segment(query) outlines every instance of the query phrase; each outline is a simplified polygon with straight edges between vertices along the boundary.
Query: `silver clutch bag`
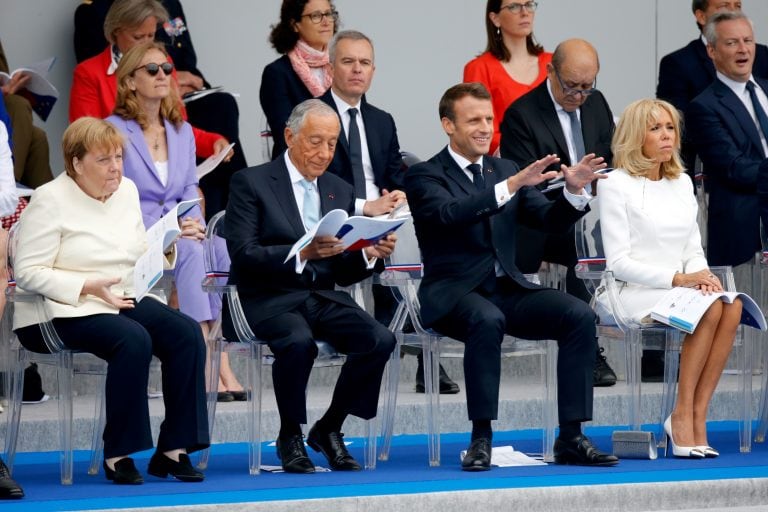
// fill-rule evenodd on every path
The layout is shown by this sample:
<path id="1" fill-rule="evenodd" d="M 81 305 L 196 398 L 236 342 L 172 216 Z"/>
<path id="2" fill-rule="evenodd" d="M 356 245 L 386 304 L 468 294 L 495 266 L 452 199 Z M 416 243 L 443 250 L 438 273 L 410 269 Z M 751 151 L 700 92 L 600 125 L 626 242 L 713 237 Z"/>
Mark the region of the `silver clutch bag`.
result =
<path id="1" fill-rule="evenodd" d="M 657 458 L 658 454 L 655 436 L 652 432 L 638 431 L 614 431 L 612 434 L 612 440 L 613 454 L 620 459 L 648 459 L 653 460 Z"/>

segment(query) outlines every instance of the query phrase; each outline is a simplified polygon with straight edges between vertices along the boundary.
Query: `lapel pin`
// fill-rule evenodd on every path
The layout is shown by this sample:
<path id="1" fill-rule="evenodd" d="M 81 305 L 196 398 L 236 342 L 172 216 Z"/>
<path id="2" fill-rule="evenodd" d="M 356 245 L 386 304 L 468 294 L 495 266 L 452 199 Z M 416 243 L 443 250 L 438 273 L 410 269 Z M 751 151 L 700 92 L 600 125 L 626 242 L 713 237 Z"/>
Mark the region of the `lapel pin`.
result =
<path id="1" fill-rule="evenodd" d="M 335 195 L 333 193 L 329 193 L 328 195 L 328 199 L 330 200 L 334 200 L 335 199 Z"/>

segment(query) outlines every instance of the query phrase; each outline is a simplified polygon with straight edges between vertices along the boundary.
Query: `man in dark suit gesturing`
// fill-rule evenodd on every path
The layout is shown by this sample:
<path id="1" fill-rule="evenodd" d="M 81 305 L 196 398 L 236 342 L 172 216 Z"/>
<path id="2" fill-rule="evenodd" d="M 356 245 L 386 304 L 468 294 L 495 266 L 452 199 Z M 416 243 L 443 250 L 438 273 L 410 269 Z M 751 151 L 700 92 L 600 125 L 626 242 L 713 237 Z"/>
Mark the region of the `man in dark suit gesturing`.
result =
<path id="1" fill-rule="evenodd" d="M 717 71 L 717 76 L 713 83 L 691 102 L 686 113 L 686 122 L 690 136 L 703 163 L 709 191 L 707 257 L 710 265 L 740 265 L 750 262 L 761 246 L 760 235 L 760 218 L 758 210 L 758 190 L 768 179 L 768 145 L 765 140 L 768 135 L 768 81 L 753 76 L 752 69 L 755 53 L 755 42 L 750 20 L 742 12 L 720 12 L 710 17 L 704 30 L 708 45 L 708 52 Z M 737 268 L 737 280 L 741 273 Z"/>
<path id="2" fill-rule="evenodd" d="M 493 110 L 489 92 L 480 83 L 465 83 L 449 88 L 441 99 L 439 109 L 442 125 L 449 137 L 449 145 L 429 161 L 409 168 L 405 183 L 424 265 L 424 275 L 419 291 L 423 324 L 465 343 L 465 378 L 469 419 L 473 422 L 472 440 L 461 467 L 467 471 L 490 470 L 492 432 L 491 421 L 497 417 L 500 370 L 501 342 L 505 334 L 531 339 L 556 339 L 559 345 L 558 374 L 558 405 L 560 432 L 554 446 L 555 460 L 559 464 L 614 465 L 619 459 L 598 451 L 581 431 L 581 422 L 591 420 L 593 395 L 592 376 L 595 354 L 595 315 L 587 304 L 569 295 L 528 282 L 515 264 L 515 228 L 519 221 L 564 231 L 583 215 L 590 197 L 582 188 L 597 177 L 587 159 L 572 168 L 561 167 L 567 184 L 562 195 L 550 202 L 534 186 L 555 176 L 555 171 L 541 172 L 559 160 L 550 154 L 521 170 L 512 162 L 487 156 L 493 130 Z"/>
<path id="3" fill-rule="evenodd" d="M 390 114 L 368 103 L 364 96 L 371 85 L 375 69 L 373 44 L 367 36 L 357 31 L 347 30 L 338 32 L 329 46 L 329 55 L 333 77 L 331 88 L 320 98 L 338 112 L 342 127 L 339 143 L 327 171 L 337 175 L 353 186 L 355 190 L 355 214 L 370 216 L 388 214 L 406 199 L 402 191 L 405 168 L 402 159 L 394 120 Z M 392 321 L 397 304 L 389 287 L 373 284 L 372 289 L 376 319 L 386 326 Z M 454 394 L 459 392 L 459 386 L 450 379 L 441 364 L 439 385 L 441 393 Z M 424 393 L 423 360 L 420 350 L 416 378 L 416 391 Z"/>
<path id="4" fill-rule="evenodd" d="M 556 154 L 566 166 L 575 165 L 588 154 L 595 155 L 611 166 L 612 155 L 610 146 L 614 127 L 612 113 L 603 95 L 594 86 L 599 68 L 598 54 L 591 44 L 581 39 L 572 39 L 560 43 L 554 52 L 551 63 L 547 65 L 547 80 L 511 104 L 505 113 L 501 126 L 501 156 L 512 160 L 523 168 L 538 159 L 539 155 Z M 523 273 L 537 273 L 543 261 L 561 264 L 567 267 L 565 288 L 568 293 L 588 303 L 592 298 L 583 281 L 576 276 L 574 268 L 577 262 L 573 228 L 563 233 L 551 234 L 524 226 L 518 226 L 516 263 Z M 599 347 L 593 376 L 594 386 L 613 386 L 616 382 L 616 376 Z M 560 165 L 553 165 L 549 169 L 556 170 Z"/>
<path id="5" fill-rule="evenodd" d="M 340 129 L 337 114 L 321 100 L 312 99 L 301 103 L 293 109 L 284 133 L 288 148 L 282 156 L 269 163 L 240 171 L 233 176 L 231 193 L 226 215 L 225 234 L 232 263 L 229 282 L 236 284 L 248 323 L 256 336 L 266 341 L 275 356 L 272 372 L 281 426 L 276 448 L 284 469 L 289 472 L 310 473 L 315 470 L 305 451 L 300 425 L 306 422 L 305 390 L 317 349 L 314 339 L 323 339 L 348 356 L 337 382 L 329 409 L 309 432 L 306 444 L 325 455 L 334 470 L 357 470 L 361 467 L 346 450 L 340 428 L 349 413 L 367 420 L 375 416 L 383 369 L 395 345 L 394 335 L 363 311 L 346 292 L 333 290 L 336 284 L 346 286 L 368 277 L 375 267 L 382 268 L 379 258 L 387 257 L 395 247 L 395 236 L 391 234 L 375 245 L 359 251 L 343 252 L 336 237 L 317 236 L 292 259 L 286 260 L 292 245 L 318 222 L 323 214 L 338 208 L 352 214 L 354 202 L 353 188 L 335 175 L 324 173 L 333 156 Z"/>

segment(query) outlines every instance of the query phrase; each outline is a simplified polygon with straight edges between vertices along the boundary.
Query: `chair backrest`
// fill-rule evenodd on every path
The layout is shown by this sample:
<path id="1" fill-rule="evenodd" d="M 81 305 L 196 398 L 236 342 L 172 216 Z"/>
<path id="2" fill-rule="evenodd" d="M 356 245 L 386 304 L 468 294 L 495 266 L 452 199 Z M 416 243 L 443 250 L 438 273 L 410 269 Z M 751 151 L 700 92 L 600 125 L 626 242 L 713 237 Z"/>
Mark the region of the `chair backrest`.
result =
<path id="1" fill-rule="evenodd" d="M 590 211 L 578 220 L 575 225 L 575 242 L 577 257 L 577 264 L 575 268 L 577 276 L 583 279 L 589 291 L 593 296 L 603 277 L 602 273 L 606 270 L 606 260 L 602 243 L 598 203 L 597 196 L 590 205 Z"/>

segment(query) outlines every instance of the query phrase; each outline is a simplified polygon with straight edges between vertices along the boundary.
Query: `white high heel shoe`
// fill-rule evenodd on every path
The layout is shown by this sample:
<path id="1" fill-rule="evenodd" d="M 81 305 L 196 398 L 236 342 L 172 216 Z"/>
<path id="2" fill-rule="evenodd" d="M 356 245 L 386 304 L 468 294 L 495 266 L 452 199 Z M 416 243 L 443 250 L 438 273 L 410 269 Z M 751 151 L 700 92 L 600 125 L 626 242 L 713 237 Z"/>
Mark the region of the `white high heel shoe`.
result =
<path id="1" fill-rule="evenodd" d="M 675 444 L 672 432 L 671 419 L 671 414 L 664 422 L 664 429 L 668 439 L 668 444 L 672 444 L 672 452 L 675 457 L 679 457 L 701 459 L 705 458 L 705 454 L 699 447 L 693 446 L 679 446 Z M 667 452 L 665 447 L 665 457 Z"/>
<path id="2" fill-rule="evenodd" d="M 719 456 L 720 455 L 718 451 L 712 447 L 707 445 L 699 445 L 701 446 L 697 446 L 694 448 L 700 451 L 708 458 L 715 458 Z"/>

